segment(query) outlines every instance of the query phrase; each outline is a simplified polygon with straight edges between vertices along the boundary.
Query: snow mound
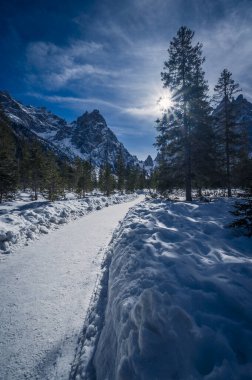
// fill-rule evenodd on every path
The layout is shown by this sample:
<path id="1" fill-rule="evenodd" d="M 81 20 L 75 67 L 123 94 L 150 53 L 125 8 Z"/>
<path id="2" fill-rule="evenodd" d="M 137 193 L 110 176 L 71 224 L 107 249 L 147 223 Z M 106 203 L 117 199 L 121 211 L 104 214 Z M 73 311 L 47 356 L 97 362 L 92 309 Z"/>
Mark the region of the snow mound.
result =
<path id="1" fill-rule="evenodd" d="M 92 372 L 83 371 L 82 358 L 86 351 L 85 341 L 79 355 L 79 370 L 75 370 L 75 379 L 118 380 L 165 380 L 169 379 L 192 380 L 250 380 L 252 375 L 252 289 L 251 285 L 252 271 L 252 241 L 245 237 L 235 235 L 233 231 L 225 227 L 232 218 L 228 211 L 231 207 L 232 200 L 224 199 L 208 203 L 167 202 L 158 200 L 140 204 L 130 211 L 118 230 L 110 248 L 112 259 L 109 270 L 107 302 L 102 329 L 88 368 L 92 368 Z"/>
<path id="2" fill-rule="evenodd" d="M 126 202 L 136 198 L 137 194 L 115 194 L 108 197 L 101 195 L 96 196 L 92 195 L 86 197 L 82 199 L 71 199 L 54 202 L 50 202 L 43 200 L 30 202 L 24 201 L 11 202 L 0 205 L 0 253 L 9 254 L 18 247 L 22 246 L 37 238 L 42 234 L 48 234 L 52 229 L 59 228 L 59 226 L 77 218 L 81 217 L 92 211 L 99 210 L 110 205 Z"/>

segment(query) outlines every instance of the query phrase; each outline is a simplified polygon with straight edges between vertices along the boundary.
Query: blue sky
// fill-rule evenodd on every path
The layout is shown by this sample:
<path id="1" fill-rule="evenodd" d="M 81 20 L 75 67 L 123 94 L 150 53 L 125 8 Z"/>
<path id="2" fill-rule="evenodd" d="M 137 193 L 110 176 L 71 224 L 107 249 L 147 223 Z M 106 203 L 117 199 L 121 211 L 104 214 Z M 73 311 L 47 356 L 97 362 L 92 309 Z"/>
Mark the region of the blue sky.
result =
<path id="1" fill-rule="evenodd" d="M 155 134 L 154 122 L 160 112 L 157 101 L 164 93 L 160 77 L 169 43 L 181 25 L 186 25 L 195 31 L 195 41 L 203 42 L 203 51 L 206 58 L 205 69 L 211 90 L 215 84 L 222 69 L 226 67 L 233 73 L 233 77 L 242 87 L 244 96 L 252 101 L 252 0 L 123 0 L 96 0 L 92 1 L 80 0 L 21 0 L 2 0 L 0 4 L 0 88 L 7 91 L 25 104 L 44 105 L 53 112 L 71 121 L 87 110 L 99 109 L 105 118 L 109 126 L 130 152 L 143 159 L 150 153 L 155 156 L 154 142 Z"/>

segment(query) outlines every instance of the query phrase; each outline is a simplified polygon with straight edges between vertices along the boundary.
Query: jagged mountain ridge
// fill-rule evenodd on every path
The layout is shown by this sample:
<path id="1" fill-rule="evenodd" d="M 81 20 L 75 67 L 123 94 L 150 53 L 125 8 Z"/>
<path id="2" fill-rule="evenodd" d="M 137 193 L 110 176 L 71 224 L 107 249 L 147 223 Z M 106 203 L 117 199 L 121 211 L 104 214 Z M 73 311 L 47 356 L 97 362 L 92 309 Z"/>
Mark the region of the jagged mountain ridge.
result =
<path id="1" fill-rule="evenodd" d="M 54 151 L 58 156 L 67 157 L 71 160 L 77 157 L 91 161 L 95 166 L 100 167 L 106 160 L 114 169 L 115 167 L 118 154 L 121 151 L 126 164 L 131 166 L 139 163 L 137 158 L 129 153 L 122 143 L 120 143 L 115 135 L 108 126 L 104 118 L 97 109 L 91 112 L 86 112 L 75 121 L 69 124 L 63 119 L 50 112 L 43 107 L 24 106 L 23 104 L 15 100 L 7 92 L 0 92 L 0 105 L 5 115 L 9 121 L 12 129 L 16 136 L 28 139 L 36 139 L 48 149 Z"/>
<path id="2" fill-rule="evenodd" d="M 236 121 L 238 123 L 243 126 L 247 130 L 249 141 L 250 148 L 251 154 L 252 152 L 252 103 L 251 103 L 244 98 L 242 94 L 240 94 L 234 101 L 233 99 L 235 109 Z"/>
<path id="3" fill-rule="evenodd" d="M 248 137 L 249 146 L 249 150 L 252 155 L 252 103 L 251 103 L 244 98 L 242 94 L 240 94 L 237 98 L 233 98 L 231 103 L 232 105 L 234 115 L 234 119 L 237 127 L 237 131 L 246 133 Z M 213 115 L 214 117 L 218 117 L 219 113 L 223 110 L 224 104 L 224 98 L 217 106 L 213 111 Z"/>

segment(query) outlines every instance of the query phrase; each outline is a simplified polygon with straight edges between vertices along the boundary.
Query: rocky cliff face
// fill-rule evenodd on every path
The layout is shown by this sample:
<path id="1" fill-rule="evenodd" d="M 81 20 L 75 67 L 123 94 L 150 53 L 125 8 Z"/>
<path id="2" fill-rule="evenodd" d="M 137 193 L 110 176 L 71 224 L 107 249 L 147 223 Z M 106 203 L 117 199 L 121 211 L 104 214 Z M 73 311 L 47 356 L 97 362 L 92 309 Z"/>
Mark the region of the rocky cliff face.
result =
<path id="1" fill-rule="evenodd" d="M 0 105 L 4 113 L 9 120 L 15 134 L 26 139 L 37 138 L 41 143 L 60 155 L 66 156 L 70 159 L 77 157 L 87 160 L 91 160 L 94 165 L 101 166 L 104 162 L 108 161 L 111 166 L 115 167 L 118 154 L 121 152 L 127 165 L 137 165 L 138 161 L 136 157 L 132 156 L 126 149 L 107 125 L 105 120 L 98 110 L 90 112 L 86 112 L 75 121 L 68 123 L 63 119 L 51 113 L 44 108 L 40 108 L 29 106 L 25 106 L 15 100 L 8 94 L 4 92 L 0 92 Z"/>
<path id="2" fill-rule="evenodd" d="M 242 126 L 248 134 L 250 147 L 250 151 L 252 154 L 252 103 L 251 103 L 244 98 L 243 95 L 239 95 L 233 102 L 234 103 L 234 107 L 236 119 L 236 122 Z"/>
<path id="3" fill-rule="evenodd" d="M 243 132 L 247 134 L 249 139 L 249 147 L 251 154 L 252 152 L 252 103 L 251 103 L 244 98 L 243 95 L 239 95 L 237 98 L 232 100 L 232 107 L 234 114 L 234 120 L 236 124 L 238 131 L 239 132 Z M 223 110 L 224 104 L 224 100 L 214 109 L 213 114 L 213 116 L 218 116 L 219 113 Z"/>

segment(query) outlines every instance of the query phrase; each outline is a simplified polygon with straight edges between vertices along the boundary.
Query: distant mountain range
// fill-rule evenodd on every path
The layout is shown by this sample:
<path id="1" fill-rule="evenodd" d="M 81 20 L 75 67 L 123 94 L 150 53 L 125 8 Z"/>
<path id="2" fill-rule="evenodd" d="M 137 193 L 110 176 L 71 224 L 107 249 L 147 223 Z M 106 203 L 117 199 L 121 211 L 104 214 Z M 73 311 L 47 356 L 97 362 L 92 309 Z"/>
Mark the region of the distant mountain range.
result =
<path id="1" fill-rule="evenodd" d="M 155 167 L 155 163 L 149 155 L 145 161 L 139 161 L 136 156 L 131 155 L 121 142 L 119 142 L 116 136 L 107 125 L 105 120 L 98 110 L 94 110 L 91 112 L 86 112 L 75 121 L 70 123 L 48 111 L 45 107 L 41 107 L 25 106 L 11 97 L 7 92 L 0 92 L 0 106 L 8 120 L 10 127 L 18 138 L 24 138 L 27 140 L 36 140 L 47 149 L 52 151 L 60 157 L 71 160 L 77 157 L 86 160 L 91 161 L 94 166 L 99 167 L 106 161 L 110 164 L 112 168 L 115 168 L 118 155 L 120 151 L 124 159 L 125 164 L 129 166 L 138 166 L 149 172 Z M 241 94 L 233 101 L 236 118 L 236 122 L 244 126 L 248 132 L 250 144 L 252 154 L 252 103 L 248 102 Z M 221 107 L 221 103 L 213 112 L 217 114 Z"/>
<path id="2" fill-rule="evenodd" d="M 25 106 L 21 103 L 15 100 L 7 92 L 0 92 L 0 106 L 9 121 L 9 124 L 16 136 L 27 140 L 31 139 L 35 139 L 47 149 L 51 150 L 57 155 L 71 160 L 77 157 L 86 160 L 91 161 L 93 165 L 99 167 L 107 161 L 114 169 L 119 152 L 122 154 L 125 164 L 129 166 L 138 166 L 145 167 L 144 163 L 138 160 L 136 156 L 132 156 L 107 125 L 105 120 L 98 110 L 94 110 L 91 112 L 86 112 L 75 121 L 70 123 L 48 111 L 46 108 L 42 107 Z"/>
<path id="3" fill-rule="evenodd" d="M 240 125 L 243 125 L 248 134 L 250 150 L 251 154 L 252 152 L 252 103 L 251 103 L 244 98 L 242 94 L 241 93 L 234 101 L 236 120 Z"/>
<path id="4" fill-rule="evenodd" d="M 240 94 L 237 98 L 232 100 L 232 102 L 234 113 L 235 121 L 237 125 L 238 130 L 244 132 L 248 135 L 249 145 L 249 150 L 252 155 L 252 103 L 251 103 L 244 98 L 242 94 Z M 224 104 L 224 100 L 214 109 L 213 114 L 213 116 L 218 116 L 219 113 L 223 110 Z"/>

